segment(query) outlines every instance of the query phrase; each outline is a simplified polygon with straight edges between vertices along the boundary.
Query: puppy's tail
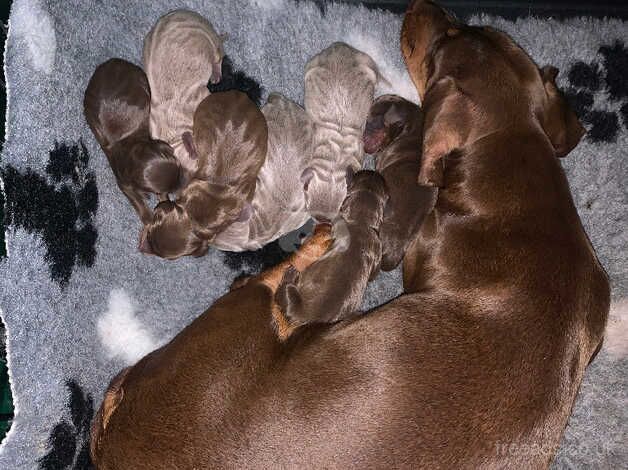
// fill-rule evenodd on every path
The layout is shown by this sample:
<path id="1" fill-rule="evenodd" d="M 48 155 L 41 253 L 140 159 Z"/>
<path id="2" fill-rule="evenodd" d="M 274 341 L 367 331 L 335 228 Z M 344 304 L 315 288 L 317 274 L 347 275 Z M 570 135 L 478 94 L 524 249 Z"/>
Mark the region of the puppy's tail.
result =
<path id="1" fill-rule="evenodd" d="M 124 391 L 122 387 L 125 379 L 131 367 L 127 367 L 117 374 L 111 382 L 106 392 L 102 403 L 92 422 L 90 434 L 90 450 L 91 458 L 95 465 L 99 463 L 100 448 L 100 444 L 105 432 L 110 419 L 124 397 Z"/>

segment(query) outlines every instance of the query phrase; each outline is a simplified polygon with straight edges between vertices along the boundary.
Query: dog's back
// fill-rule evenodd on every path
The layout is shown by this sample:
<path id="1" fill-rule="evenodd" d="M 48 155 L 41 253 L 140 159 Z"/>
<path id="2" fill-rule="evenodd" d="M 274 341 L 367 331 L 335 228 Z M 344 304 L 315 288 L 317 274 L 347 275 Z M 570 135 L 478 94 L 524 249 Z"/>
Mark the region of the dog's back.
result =
<path id="1" fill-rule="evenodd" d="M 150 90 L 147 78 L 141 68 L 125 60 L 115 58 L 107 61 L 97 67 L 89 82 L 85 92 L 84 101 L 84 114 L 87 122 L 102 148 L 107 152 L 114 144 L 132 136 L 147 138 L 150 108 Z"/>
<path id="2" fill-rule="evenodd" d="M 304 90 L 304 107 L 314 125 L 313 144 L 313 153 L 311 163 L 304 176 L 306 189 L 308 210 L 313 217 L 332 219 L 336 215 L 346 193 L 344 178 L 347 168 L 357 171 L 361 168 L 364 157 L 362 135 L 369 109 L 373 100 L 374 90 L 380 74 L 373 60 L 366 54 L 343 43 L 334 43 L 311 59 L 306 66 Z"/>

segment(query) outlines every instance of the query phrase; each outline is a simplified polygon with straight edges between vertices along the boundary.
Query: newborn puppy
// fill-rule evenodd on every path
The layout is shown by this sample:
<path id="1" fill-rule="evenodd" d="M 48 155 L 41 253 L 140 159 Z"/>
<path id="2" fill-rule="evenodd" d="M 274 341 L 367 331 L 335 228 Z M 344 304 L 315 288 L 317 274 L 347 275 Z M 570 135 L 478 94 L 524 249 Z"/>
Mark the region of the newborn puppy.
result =
<path id="1" fill-rule="evenodd" d="M 254 194 L 257 176 L 266 158 L 268 131 L 264 115 L 244 93 L 235 90 L 210 95 L 200 103 L 194 116 L 194 141 L 189 145 L 198 157 L 199 166 L 195 178 L 179 193 L 175 202 L 159 204 L 156 208 L 154 220 L 145 228 L 140 245 L 143 252 L 171 259 L 187 255 L 199 256 L 206 253 L 208 244 L 221 231 L 236 220 L 248 221 L 252 213 L 250 202 Z"/>
<path id="2" fill-rule="evenodd" d="M 342 43 L 334 43 L 310 60 L 306 65 L 304 102 L 306 111 L 315 125 L 314 130 L 313 158 L 310 165 L 301 175 L 301 180 L 304 186 L 308 211 L 317 220 L 332 220 L 337 214 L 346 194 L 346 183 L 345 174 L 348 168 L 356 171 L 361 168 L 364 156 L 362 140 L 362 136 L 368 112 L 373 100 L 375 86 L 380 76 L 375 63 L 368 55 Z"/>
<path id="3" fill-rule="evenodd" d="M 419 106 L 398 96 L 392 95 L 385 95 L 377 98 L 370 109 L 363 138 L 365 151 L 376 156 L 376 169 L 385 179 L 390 197 L 379 234 L 383 249 L 381 268 L 385 272 L 394 269 L 402 260 L 408 246 L 415 236 L 428 212 L 433 208 L 437 192 L 435 188 L 418 184 L 417 179 L 421 167 L 422 113 Z"/>
<path id="4" fill-rule="evenodd" d="M 308 164 L 311 153 L 312 137 L 312 125 L 303 108 L 279 94 L 271 94 L 261 111 L 265 116 L 268 129 L 268 152 L 264 163 L 259 172 L 252 202 L 252 217 L 246 221 L 235 222 L 217 235 L 211 244 L 219 249 L 232 251 L 255 250 L 300 227 L 310 218 L 306 209 L 303 188 L 298 177 Z"/>
<path id="5" fill-rule="evenodd" d="M 144 225 L 152 219 L 152 213 L 145 201 L 146 193 L 156 193 L 163 201 L 169 192 L 175 192 L 179 185 L 179 165 L 174 156 L 172 148 L 165 142 L 151 139 L 149 132 L 149 120 L 151 95 L 147 78 L 140 67 L 121 59 L 111 59 L 97 67 L 88 84 L 84 98 L 84 114 L 87 122 L 108 159 L 118 185 L 136 210 Z"/>
<path id="6" fill-rule="evenodd" d="M 334 241 L 329 251 L 300 274 L 295 268 L 287 270 L 275 295 L 275 300 L 288 323 L 294 327 L 312 323 L 329 323 L 342 320 L 352 315 L 360 306 L 368 281 L 374 278 L 379 271 L 382 253 L 382 247 L 378 232 L 382 222 L 384 210 L 388 197 L 386 186 L 383 177 L 374 171 L 364 170 L 355 174 L 349 186 L 347 196 L 341 207 L 340 216 L 333 224 L 332 233 Z"/>
<path id="7" fill-rule="evenodd" d="M 222 39 L 207 20 L 198 14 L 187 10 L 176 10 L 160 18 L 144 40 L 143 61 L 152 92 L 150 127 L 152 135 L 169 143 L 174 149 L 175 154 L 186 171 L 187 179 L 193 177 L 198 167 L 198 163 L 184 140 L 184 133 L 190 143 L 194 113 L 199 103 L 208 95 L 207 82 L 218 83 L 221 79 L 221 65 L 224 54 Z"/>

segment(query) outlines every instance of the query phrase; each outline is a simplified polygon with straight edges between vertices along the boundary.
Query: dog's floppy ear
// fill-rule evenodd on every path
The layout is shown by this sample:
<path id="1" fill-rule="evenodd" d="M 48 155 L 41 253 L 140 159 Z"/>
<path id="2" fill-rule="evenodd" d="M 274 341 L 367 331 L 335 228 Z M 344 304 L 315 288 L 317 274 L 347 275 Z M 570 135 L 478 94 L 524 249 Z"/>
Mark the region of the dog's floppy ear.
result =
<path id="1" fill-rule="evenodd" d="M 565 157 L 578 143 L 586 131 L 578 119 L 575 113 L 570 107 L 556 85 L 555 80 L 558 73 L 558 69 L 552 66 L 544 66 L 540 71 L 547 99 L 546 107 L 543 111 L 542 125 L 554 148 L 557 157 Z"/>
<path id="2" fill-rule="evenodd" d="M 236 220 L 238 222 L 245 222 L 249 220 L 252 216 L 253 212 L 253 208 L 251 204 L 252 203 L 246 202 Z"/>
<path id="3" fill-rule="evenodd" d="M 148 228 L 146 225 L 142 230 L 140 236 L 139 247 L 138 247 L 140 252 L 144 254 L 154 255 L 154 252 L 151 245 L 147 235 L 148 233 Z"/>
<path id="4" fill-rule="evenodd" d="M 303 185 L 304 190 L 307 191 L 309 183 L 313 177 L 314 175 L 314 171 L 311 167 L 307 167 L 302 173 L 300 177 L 301 182 Z"/>
<path id="5" fill-rule="evenodd" d="M 355 174 L 353 167 L 349 166 L 346 169 L 346 183 L 347 187 L 349 187 L 354 178 Z"/>
<path id="6" fill-rule="evenodd" d="M 207 252 L 209 248 L 209 244 L 207 240 L 203 239 L 201 239 L 199 243 L 199 245 L 190 255 L 194 257 L 200 257 L 204 256 Z"/>
<path id="7" fill-rule="evenodd" d="M 182 134 L 182 141 L 187 152 L 188 152 L 190 159 L 194 160 L 198 160 L 198 153 L 194 141 L 193 136 L 191 132 L 187 131 Z"/>
<path id="8" fill-rule="evenodd" d="M 453 78 L 447 77 L 440 80 L 431 87 L 424 100 L 425 117 L 424 122 L 424 138 L 423 142 L 421 167 L 418 179 L 419 184 L 430 186 L 442 187 L 444 179 L 444 163 L 443 158 L 451 152 L 464 146 L 473 124 L 472 109 L 472 104 L 469 98 L 461 92 Z"/>

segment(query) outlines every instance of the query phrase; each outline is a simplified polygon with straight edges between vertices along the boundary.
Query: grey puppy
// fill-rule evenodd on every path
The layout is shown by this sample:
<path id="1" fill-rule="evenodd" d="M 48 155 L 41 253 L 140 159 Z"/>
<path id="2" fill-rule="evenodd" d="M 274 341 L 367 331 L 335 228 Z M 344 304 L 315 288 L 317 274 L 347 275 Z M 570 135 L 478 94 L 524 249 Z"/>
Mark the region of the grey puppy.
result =
<path id="1" fill-rule="evenodd" d="M 160 18 L 144 40 L 143 61 L 152 92 L 150 123 L 150 130 L 153 136 L 169 143 L 173 148 L 176 156 L 190 179 L 198 168 L 197 157 L 190 147 L 192 140 L 194 114 L 199 103 L 209 95 L 207 82 L 218 83 L 221 79 L 221 68 L 224 55 L 223 38 L 217 34 L 210 23 L 203 17 L 197 13 L 185 10 L 175 10 Z"/>
<path id="2" fill-rule="evenodd" d="M 382 253 L 382 247 L 378 232 L 382 223 L 388 194 L 385 182 L 381 175 L 371 170 L 363 170 L 349 177 L 348 193 L 340 211 L 340 215 L 334 222 L 332 229 L 333 245 L 323 256 L 300 273 L 293 266 L 287 270 L 275 295 L 275 300 L 288 323 L 293 327 L 314 323 L 327 323 L 339 321 L 349 317 L 359 309 L 368 281 L 374 278 L 379 272 Z"/>
<path id="3" fill-rule="evenodd" d="M 266 119 L 268 130 L 268 148 L 266 159 L 257 176 L 255 191 L 251 204 L 253 213 L 248 221 L 236 221 L 215 237 L 211 244 L 219 249 L 232 251 L 255 250 L 300 227 L 310 218 L 306 208 L 303 188 L 299 180 L 295 175 L 300 175 L 310 161 L 312 141 L 312 123 L 302 107 L 279 94 L 272 93 L 261 110 Z"/>
<path id="4" fill-rule="evenodd" d="M 153 215 L 146 202 L 146 194 L 156 193 L 162 201 L 168 198 L 168 193 L 178 191 L 180 182 L 180 168 L 172 149 L 166 142 L 152 139 L 149 132 L 149 121 L 151 94 L 147 78 L 141 68 L 125 60 L 115 58 L 107 61 L 97 67 L 86 88 L 84 99 L 84 115 L 89 126 L 107 157 L 119 187 L 129 200 L 139 216 L 143 224 L 149 223 Z"/>
<path id="5" fill-rule="evenodd" d="M 383 176 L 387 184 L 390 197 L 380 232 L 380 238 L 383 248 L 381 270 L 388 271 L 393 269 L 402 261 L 407 248 L 418 232 L 425 217 L 435 204 L 437 192 L 435 187 L 420 185 L 417 180 L 421 165 L 422 122 L 423 116 L 419 106 L 401 97 L 394 95 L 383 95 L 376 99 L 370 109 L 363 138 L 365 151 L 370 154 L 375 154 L 377 171 Z"/>
<path id="6" fill-rule="evenodd" d="M 375 86 L 380 77 L 376 64 L 368 55 L 338 41 L 315 56 L 307 63 L 305 71 L 305 90 L 304 99 L 305 109 L 314 124 L 314 148 L 311 164 L 300 176 L 305 191 L 307 208 L 311 216 L 318 220 L 334 220 L 346 195 L 346 185 L 345 174 L 348 168 L 357 171 L 362 167 L 364 156 L 362 137 L 368 112 L 373 100 Z"/>

